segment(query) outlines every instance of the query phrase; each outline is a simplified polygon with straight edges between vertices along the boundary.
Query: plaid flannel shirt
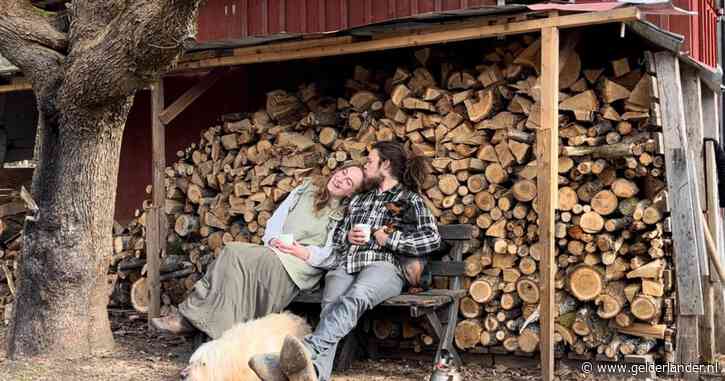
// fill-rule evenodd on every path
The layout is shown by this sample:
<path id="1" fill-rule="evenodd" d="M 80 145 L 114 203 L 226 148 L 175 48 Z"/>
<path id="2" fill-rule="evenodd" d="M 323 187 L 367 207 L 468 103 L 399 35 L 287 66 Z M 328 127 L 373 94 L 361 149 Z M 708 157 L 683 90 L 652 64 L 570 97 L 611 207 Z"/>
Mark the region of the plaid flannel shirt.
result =
<path id="1" fill-rule="evenodd" d="M 418 194 L 406 190 L 399 184 L 387 191 L 381 192 L 377 189 L 354 196 L 349 203 L 348 211 L 344 219 L 338 224 L 333 237 L 333 244 L 338 257 L 338 264 L 343 263 L 346 267 L 346 271 L 351 274 L 359 271 L 366 266 L 374 262 L 383 261 L 392 263 L 401 267 L 396 255 L 413 256 L 421 256 L 434 252 L 440 248 L 441 242 L 435 219 Z M 400 223 L 400 217 L 394 215 L 384 207 L 386 203 L 399 200 L 405 197 L 415 209 L 417 218 L 416 228 L 404 235 L 399 229 L 389 236 L 384 245 L 380 246 L 372 235 L 377 230 L 391 222 Z M 352 245 L 347 238 L 348 233 L 354 225 L 361 223 L 371 224 L 371 239 L 366 245 Z"/>

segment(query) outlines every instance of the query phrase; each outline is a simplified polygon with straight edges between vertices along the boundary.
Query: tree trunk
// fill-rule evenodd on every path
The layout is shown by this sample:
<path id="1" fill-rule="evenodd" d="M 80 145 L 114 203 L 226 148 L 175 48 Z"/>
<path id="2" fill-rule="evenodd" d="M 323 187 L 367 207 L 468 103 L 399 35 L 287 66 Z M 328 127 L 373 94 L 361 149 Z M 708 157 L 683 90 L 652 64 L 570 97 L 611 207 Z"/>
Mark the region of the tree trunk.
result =
<path id="1" fill-rule="evenodd" d="M 11 358 L 47 354 L 71 358 L 100 354 L 112 350 L 114 345 L 107 314 L 108 295 L 106 281 L 106 274 L 112 251 L 111 235 L 115 202 L 119 158 L 124 125 L 133 100 L 129 96 L 106 110 L 70 110 L 61 117 L 41 113 L 38 126 L 39 164 L 34 173 L 32 193 L 40 211 L 35 220 L 25 224 L 23 253 L 20 258 L 18 292 L 12 322 L 8 336 L 8 353 Z"/>
<path id="2" fill-rule="evenodd" d="M 7 339 L 7 354 L 12 359 L 40 355 L 60 359 L 72 359 L 97 355 L 112 350 L 114 345 L 107 314 L 108 290 L 106 275 L 112 252 L 112 229 L 120 151 L 124 127 L 136 91 L 151 83 L 175 61 L 194 34 L 200 0 L 129 0 L 121 2 L 67 2 L 67 22 L 58 22 L 57 15 L 42 11 L 29 2 L 4 2 L 0 10 L 0 53 L 21 69 L 33 86 L 39 117 L 36 143 L 38 162 L 33 179 L 32 196 L 38 208 L 25 223 L 23 250 L 18 263 L 19 280 L 15 305 Z"/>

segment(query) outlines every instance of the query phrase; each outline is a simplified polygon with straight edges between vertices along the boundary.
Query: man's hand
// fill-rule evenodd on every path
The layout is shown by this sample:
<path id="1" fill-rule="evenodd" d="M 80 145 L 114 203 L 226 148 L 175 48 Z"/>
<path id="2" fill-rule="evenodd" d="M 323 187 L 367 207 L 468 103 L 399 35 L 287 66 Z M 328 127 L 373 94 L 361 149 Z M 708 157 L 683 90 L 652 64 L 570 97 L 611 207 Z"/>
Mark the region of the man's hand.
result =
<path id="1" fill-rule="evenodd" d="M 380 230 L 375 231 L 374 236 L 379 246 L 384 246 L 389 236 L 385 231 L 384 228 L 378 229 Z"/>
<path id="2" fill-rule="evenodd" d="M 292 255 L 305 261 L 309 258 L 311 254 L 310 254 L 309 250 L 295 241 L 292 245 L 285 245 L 280 242 L 276 248 L 280 251 L 284 253 Z"/>
<path id="3" fill-rule="evenodd" d="M 353 244 L 356 245 L 363 245 L 367 243 L 366 236 L 363 230 L 358 228 L 354 228 L 349 231 L 348 236 L 348 241 Z"/>

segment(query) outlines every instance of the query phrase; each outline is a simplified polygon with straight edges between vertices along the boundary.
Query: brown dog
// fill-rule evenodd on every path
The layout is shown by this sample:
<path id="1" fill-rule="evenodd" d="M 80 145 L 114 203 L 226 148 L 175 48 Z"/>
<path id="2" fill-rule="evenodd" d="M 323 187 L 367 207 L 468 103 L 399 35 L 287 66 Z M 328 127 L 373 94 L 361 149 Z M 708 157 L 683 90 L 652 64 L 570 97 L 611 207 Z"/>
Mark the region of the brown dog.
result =
<path id="1" fill-rule="evenodd" d="M 413 257 L 400 255 L 398 258 L 403 269 L 404 275 L 409 286 L 408 292 L 412 294 L 418 293 L 426 289 L 430 288 L 430 274 L 426 272 L 427 257 Z M 392 234 L 398 229 L 403 233 L 408 233 L 415 229 L 416 223 L 416 217 L 415 212 L 408 203 L 403 200 L 387 203 L 384 205 L 388 211 L 400 221 L 399 223 L 390 223 L 384 227 L 385 233 Z"/>

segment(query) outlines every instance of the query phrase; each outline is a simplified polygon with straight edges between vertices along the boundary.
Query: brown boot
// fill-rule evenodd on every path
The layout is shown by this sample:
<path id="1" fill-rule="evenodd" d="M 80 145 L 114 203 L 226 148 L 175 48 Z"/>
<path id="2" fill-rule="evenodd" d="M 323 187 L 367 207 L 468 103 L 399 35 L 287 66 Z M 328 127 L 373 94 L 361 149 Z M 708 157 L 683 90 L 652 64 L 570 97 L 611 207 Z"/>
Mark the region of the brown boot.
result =
<path id="1" fill-rule="evenodd" d="M 151 323 L 153 327 L 160 331 L 178 335 L 191 333 L 196 331 L 195 327 L 185 318 L 177 312 L 160 318 L 152 318 Z"/>
<path id="2" fill-rule="evenodd" d="M 262 381 L 288 381 L 287 377 L 282 372 L 280 368 L 280 358 L 279 353 L 269 353 L 265 354 L 258 354 L 251 357 L 248 363 L 249 366 Z"/>
<path id="3" fill-rule="evenodd" d="M 292 336 L 287 336 L 284 341 L 280 354 L 280 368 L 290 381 L 317 381 L 318 379 L 312 360 L 308 351 L 300 340 Z"/>

